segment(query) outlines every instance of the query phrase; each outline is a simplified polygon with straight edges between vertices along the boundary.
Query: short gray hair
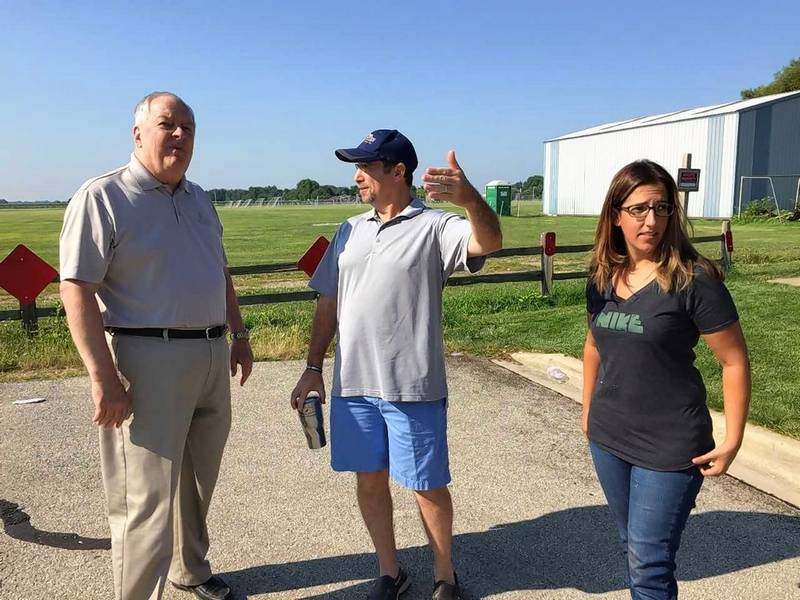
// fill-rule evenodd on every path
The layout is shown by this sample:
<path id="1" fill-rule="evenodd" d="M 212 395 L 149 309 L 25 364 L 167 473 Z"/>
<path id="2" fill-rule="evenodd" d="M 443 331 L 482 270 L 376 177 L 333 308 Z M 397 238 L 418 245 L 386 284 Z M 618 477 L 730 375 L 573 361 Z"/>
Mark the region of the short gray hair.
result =
<path id="1" fill-rule="evenodd" d="M 150 105 L 153 100 L 159 97 L 170 96 L 177 100 L 187 108 L 191 115 L 193 120 L 195 119 L 193 110 L 185 101 L 176 94 L 166 91 L 158 91 L 150 93 L 141 99 L 136 105 L 133 112 L 134 116 L 134 125 L 139 125 L 146 120 L 150 112 Z"/>

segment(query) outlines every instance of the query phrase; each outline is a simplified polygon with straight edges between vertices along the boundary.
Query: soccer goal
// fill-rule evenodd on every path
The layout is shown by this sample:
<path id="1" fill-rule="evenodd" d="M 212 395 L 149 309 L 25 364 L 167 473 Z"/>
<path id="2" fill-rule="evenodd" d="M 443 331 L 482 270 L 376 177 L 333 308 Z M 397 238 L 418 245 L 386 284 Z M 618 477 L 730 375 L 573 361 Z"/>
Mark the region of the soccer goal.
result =
<path id="1" fill-rule="evenodd" d="M 777 211 L 786 210 L 792 210 L 797 211 L 800 204 L 800 174 L 787 175 L 751 176 L 741 176 L 739 188 L 737 214 L 740 218 L 743 206 L 742 201 L 746 187 L 748 190 L 746 205 L 753 201 L 753 181 L 760 181 L 766 182 L 771 193 L 767 197 L 774 202 Z M 780 196 L 776 191 L 776 180 L 781 193 Z M 746 186 L 747 182 L 751 185 Z M 793 192 L 793 196 L 789 194 Z"/>

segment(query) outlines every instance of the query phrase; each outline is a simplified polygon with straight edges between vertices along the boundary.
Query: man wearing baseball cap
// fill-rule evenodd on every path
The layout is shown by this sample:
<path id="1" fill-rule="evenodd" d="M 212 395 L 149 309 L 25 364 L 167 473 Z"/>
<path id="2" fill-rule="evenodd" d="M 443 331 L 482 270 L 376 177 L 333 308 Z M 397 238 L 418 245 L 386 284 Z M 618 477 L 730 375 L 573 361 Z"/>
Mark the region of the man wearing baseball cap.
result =
<path id="1" fill-rule="evenodd" d="M 306 368 L 291 395 L 291 406 L 300 409 L 308 392 L 316 391 L 325 400 L 322 365 L 327 347 L 337 333 L 331 405 L 331 461 L 333 470 L 356 472 L 358 505 L 377 552 L 380 572 L 368 597 L 375 600 L 397 599 L 411 583 L 398 561 L 393 526 L 393 510 L 388 478 L 413 491 L 434 557 L 434 600 L 461 598 L 451 556 L 453 509 L 447 485 L 450 481 L 446 428 L 447 391 L 442 328 L 442 292 L 449 276 L 456 270 L 479 271 L 488 255 L 503 246 L 499 220 L 465 176 L 451 149 L 446 168 L 428 168 L 422 178 L 429 198 L 450 202 L 465 209 L 467 217 L 431 209 L 412 195 L 411 185 L 418 160 L 412 143 L 399 131 L 382 129 L 371 132 L 357 147 L 335 151 L 339 160 L 356 164 L 354 179 L 363 202 L 372 206 L 370 211 L 342 222 L 309 285 L 319 293 Z"/>

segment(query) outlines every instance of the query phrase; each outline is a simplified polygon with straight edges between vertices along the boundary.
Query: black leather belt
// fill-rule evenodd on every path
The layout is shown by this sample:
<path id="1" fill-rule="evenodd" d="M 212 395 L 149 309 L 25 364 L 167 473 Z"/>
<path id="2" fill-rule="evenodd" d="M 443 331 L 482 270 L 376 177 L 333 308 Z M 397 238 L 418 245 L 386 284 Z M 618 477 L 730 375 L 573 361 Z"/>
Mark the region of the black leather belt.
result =
<path id="1" fill-rule="evenodd" d="M 209 340 L 216 339 L 226 334 L 227 328 L 226 324 L 202 329 L 184 329 L 152 328 L 134 328 L 106 327 L 105 330 L 113 335 L 126 335 L 152 337 L 157 337 L 165 339 L 205 339 Z"/>

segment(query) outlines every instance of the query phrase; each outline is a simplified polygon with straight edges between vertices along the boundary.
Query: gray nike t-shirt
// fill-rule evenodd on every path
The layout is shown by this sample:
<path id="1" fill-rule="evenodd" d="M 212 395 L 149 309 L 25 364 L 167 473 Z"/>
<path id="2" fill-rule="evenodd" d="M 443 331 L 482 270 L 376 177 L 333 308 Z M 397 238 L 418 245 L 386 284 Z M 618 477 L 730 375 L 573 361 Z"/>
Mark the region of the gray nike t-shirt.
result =
<path id="1" fill-rule="evenodd" d="M 457 270 L 479 271 L 486 257 L 467 258 L 467 249 L 471 233 L 470 221 L 458 215 L 428 208 L 415 198 L 398 216 L 383 224 L 373 211 L 350 218 L 340 226 L 309 284 L 317 293 L 337 299 L 337 343 L 332 394 L 336 396 L 374 396 L 389 401 L 435 401 L 447 397 L 442 326 L 442 292 L 448 277 Z"/>

